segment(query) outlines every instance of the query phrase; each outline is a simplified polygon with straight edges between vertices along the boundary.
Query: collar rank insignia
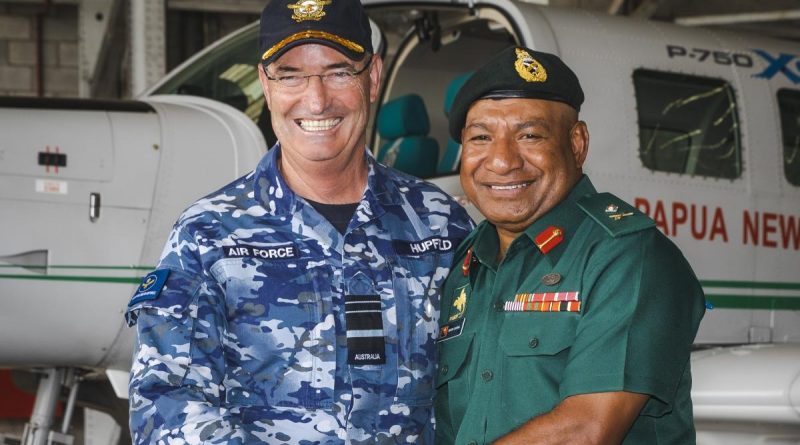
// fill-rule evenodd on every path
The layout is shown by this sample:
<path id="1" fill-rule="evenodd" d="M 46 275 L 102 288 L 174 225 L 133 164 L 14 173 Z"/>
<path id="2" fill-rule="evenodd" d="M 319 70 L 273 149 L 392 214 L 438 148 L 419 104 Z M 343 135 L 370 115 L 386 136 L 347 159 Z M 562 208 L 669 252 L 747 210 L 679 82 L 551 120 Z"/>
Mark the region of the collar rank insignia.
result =
<path id="1" fill-rule="evenodd" d="M 547 254 L 551 250 L 563 241 L 563 230 L 554 226 L 550 226 L 535 237 L 534 241 L 536 245 L 543 254 Z"/>
<path id="2" fill-rule="evenodd" d="M 463 276 L 468 277 L 470 264 L 472 260 L 472 252 L 473 250 L 471 246 L 467 251 L 464 261 L 462 265 L 462 270 Z"/>
<path id="3" fill-rule="evenodd" d="M 319 21 L 325 14 L 324 9 L 323 11 L 324 6 L 331 4 L 332 0 L 298 0 L 296 3 L 287 5 L 288 8 L 293 10 L 292 20 L 293 18 L 297 23 L 308 20 L 312 20 Z"/>
<path id="4" fill-rule="evenodd" d="M 454 300 L 452 306 L 454 311 L 449 317 L 448 321 L 453 321 L 463 317 L 465 312 L 467 301 L 466 285 L 465 285 L 455 290 L 458 292 L 458 297 Z"/>
<path id="5" fill-rule="evenodd" d="M 616 213 L 618 210 L 618 206 L 613 204 L 609 204 L 605 209 L 605 213 Z"/>
<path id="6" fill-rule="evenodd" d="M 517 59 L 514 64 L 516 70 L 522 79 L 528 82 L 545 82 L 547 79 L 547 73 L 544 67 L 525 50 L 518 48 L 516 50 Z"/>

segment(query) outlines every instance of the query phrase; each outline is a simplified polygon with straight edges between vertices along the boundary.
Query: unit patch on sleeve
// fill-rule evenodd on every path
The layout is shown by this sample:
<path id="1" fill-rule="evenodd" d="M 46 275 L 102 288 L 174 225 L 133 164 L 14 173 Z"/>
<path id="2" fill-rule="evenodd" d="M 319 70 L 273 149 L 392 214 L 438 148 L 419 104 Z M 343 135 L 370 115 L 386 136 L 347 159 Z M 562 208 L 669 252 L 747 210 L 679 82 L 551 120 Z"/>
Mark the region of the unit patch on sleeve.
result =
<path id="1" fill-rule="evenodd" d="M 138 287 L 128 306 L 132 306 L 142 301 L 157 299 L 165 284 L 170 273 L 170 269 L 159 269 L 150 273 L 142 279 L 140 286 Z"/>
<path id="2" fill-rule="evenodd" d="M 239 244 L 232 246 L 223 246 L 225 258 L 255 258 L 267 260 L 294 259 L 299 256 L 297 247 L 292 243 L 286 243 L 286 244 L 266 246 L 258 246 Z"/>

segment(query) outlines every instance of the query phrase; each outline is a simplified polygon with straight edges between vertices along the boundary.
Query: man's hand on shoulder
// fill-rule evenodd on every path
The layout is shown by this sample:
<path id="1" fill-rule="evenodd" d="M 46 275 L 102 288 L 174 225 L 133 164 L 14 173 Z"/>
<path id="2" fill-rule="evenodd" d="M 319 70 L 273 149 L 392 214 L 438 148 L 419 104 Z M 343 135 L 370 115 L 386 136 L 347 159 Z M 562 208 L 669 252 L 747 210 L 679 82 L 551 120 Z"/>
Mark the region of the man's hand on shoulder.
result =
<path id="1" fill-rule="evenodd" d="M 494 442 L 493 445 L 521 445 L 590 444 L 617 444 L 621 442 L 648 399 L 649 395 L 621 391 L 577 395 L 566 398 L 551 411 L 528 421 L 519 428 Z"/>

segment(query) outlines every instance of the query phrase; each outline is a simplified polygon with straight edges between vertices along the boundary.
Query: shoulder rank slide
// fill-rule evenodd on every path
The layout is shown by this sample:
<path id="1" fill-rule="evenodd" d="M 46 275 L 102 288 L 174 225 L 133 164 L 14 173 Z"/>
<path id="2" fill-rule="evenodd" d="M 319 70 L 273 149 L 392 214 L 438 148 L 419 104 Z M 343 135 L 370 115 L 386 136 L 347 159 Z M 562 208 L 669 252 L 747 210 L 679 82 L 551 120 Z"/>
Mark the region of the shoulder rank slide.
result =
<path id="1" fill-rule="evenodd" d="M 653 227 L 655 226 L 655 222 L 645 214 L 621 199 L 610 193 L 605 192 L 584 197 L 577 201 L 577 205 L 597 223 L 601 226 L 614 238 Z"/>

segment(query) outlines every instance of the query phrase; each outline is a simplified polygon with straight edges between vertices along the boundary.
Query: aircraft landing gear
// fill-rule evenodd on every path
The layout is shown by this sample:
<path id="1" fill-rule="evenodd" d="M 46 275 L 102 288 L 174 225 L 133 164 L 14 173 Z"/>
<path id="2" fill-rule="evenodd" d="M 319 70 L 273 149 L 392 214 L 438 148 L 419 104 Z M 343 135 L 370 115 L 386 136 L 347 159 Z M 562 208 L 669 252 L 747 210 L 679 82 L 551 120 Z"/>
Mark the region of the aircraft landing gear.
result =
<path id="1" fill-rule="evenodd" d="M 67 434 L 75 407 L 75 402 L 80 382 L 80 378 L 74 368 L 50 368 L 43 370 L 39 382 L 34 406 L 30 421 L 24 428 L 21 445 L 72 445 L 74 437 Z M 63 387 L 69 389 L 69 394 L 64 411 L 63 421 L 60 432 L 54 431 L 53 427 L 56 411 L 56 405 Z"/>

